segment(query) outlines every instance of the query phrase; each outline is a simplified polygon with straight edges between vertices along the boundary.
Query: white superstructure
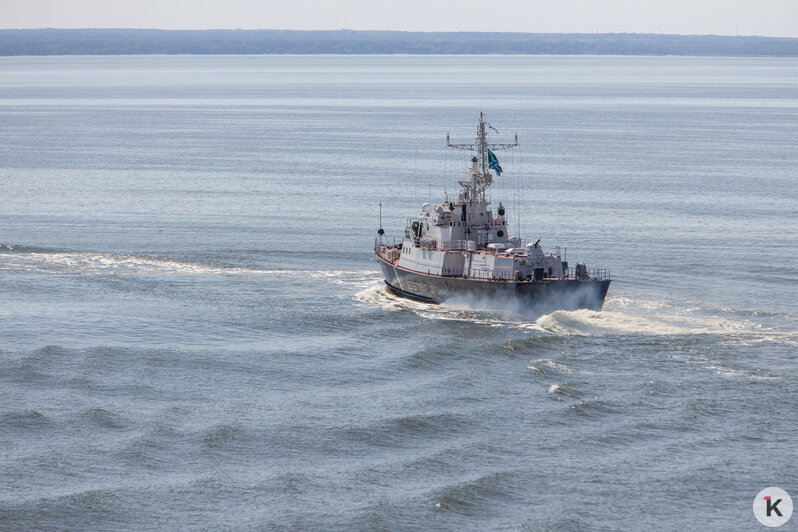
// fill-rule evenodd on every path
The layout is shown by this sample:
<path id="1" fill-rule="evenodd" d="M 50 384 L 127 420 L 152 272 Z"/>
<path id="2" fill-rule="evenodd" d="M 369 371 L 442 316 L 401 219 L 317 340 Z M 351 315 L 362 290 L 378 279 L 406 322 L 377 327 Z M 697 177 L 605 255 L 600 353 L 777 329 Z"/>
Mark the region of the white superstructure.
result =
<path id="1" fill-rule="evenodd" d="M 553 253 L 545 253 L 538 243 L 525 244 L 518 236 L 510 236 L 505 207 L 500 203 L 495 213 L 491 208 L 485 192 L 493 182 L 492 169 L 500 176 L 501 168 L 492 150 L 499 150 L 517 146 L 517 136 L 513 144 L 488 144 L 485 117 L 481 113 L 477 135 L 473 144 L 452 144 L 447 141 L 449 148 L 476 151 L 465 179 L 459 182 L 461 191 L 456 198 L 448 198 L 440 205 L 423 204 L 419 215 L 407 221 L 401 246 L 392 250 L 391 262 L 403 269 L 428 275 L 513 281 L 567 278 L 569 273 L 558 249 Z"/>

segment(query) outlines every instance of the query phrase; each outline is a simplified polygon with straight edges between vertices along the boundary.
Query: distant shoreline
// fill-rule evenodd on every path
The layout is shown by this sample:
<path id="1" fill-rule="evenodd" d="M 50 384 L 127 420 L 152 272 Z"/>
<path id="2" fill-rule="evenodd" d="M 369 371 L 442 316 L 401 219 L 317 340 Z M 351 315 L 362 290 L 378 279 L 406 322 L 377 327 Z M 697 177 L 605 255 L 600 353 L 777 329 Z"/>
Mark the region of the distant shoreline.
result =
<path id="1" fill-rule="evenodd" d="M 0 34 L 0 56 L 101 55 L 151 55 L 300 54 L 437 55 L 441 54 L 556 55 L 725 56 L 771 56 L 798 57 L 798 38 L 746 36 L 633 34 L 552 34 L 530 33 L 440 32 L 364 31 L 341 30 L 329 31 L 283 30 L 160 30 L 138 29 L 1 29 Z"/>

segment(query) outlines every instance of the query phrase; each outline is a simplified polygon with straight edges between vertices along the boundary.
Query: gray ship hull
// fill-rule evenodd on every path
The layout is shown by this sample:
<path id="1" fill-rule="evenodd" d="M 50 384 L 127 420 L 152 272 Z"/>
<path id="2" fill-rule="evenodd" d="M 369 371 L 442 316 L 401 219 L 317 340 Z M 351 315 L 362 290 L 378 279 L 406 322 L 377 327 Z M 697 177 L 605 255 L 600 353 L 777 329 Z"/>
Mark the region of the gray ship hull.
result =
<path id="1" fill-rule="evenodd" d="M 493 303 L 503 304 L 507 303 L 516 304 L 543 312 L 550 312 L 556 310 L 569 310 L 584 309 L 601 310 L 611 281 L 607 280 L 547 279 L 540 281 L 511 281 L 470 279 L 459 277 L 447 277 L 413 272 L 390 264 L 377 255 L 388 289 L 397 295 L 415 300 L 432 303 L 440 303 L 460 300 L 482 302 L 489 306 Z"/>

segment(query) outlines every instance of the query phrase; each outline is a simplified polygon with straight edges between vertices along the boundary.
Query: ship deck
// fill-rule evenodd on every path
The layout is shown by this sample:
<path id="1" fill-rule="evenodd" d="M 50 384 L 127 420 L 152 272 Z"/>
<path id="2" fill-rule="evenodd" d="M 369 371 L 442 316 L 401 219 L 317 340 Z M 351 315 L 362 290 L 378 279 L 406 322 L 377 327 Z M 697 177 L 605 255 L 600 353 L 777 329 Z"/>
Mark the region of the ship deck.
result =
<path id="1" fill-rule="evenodd" d="M 499 277 L 474 275 L 469 276 L 461 275 L 444 275 L 418 271 L 399 266 L 400 254 L 394 252 L 400 249 L 398 246 L 393 245 L 375 244 L 374 252 L 378 259 L 398 269 L 420 275 L 442 278 L 461 279 L 478 280 L 495 282 L 522 283 L 527 282 L 531 283 L 561 280 L 572 280 L 577 279 L 569 274 L 561 277 L 547 277 L 542 280 L 535 281 L 534 279 L 508 279 Z M 524 256 L 510 253 L 505 253 L 488 249 L 480 249 L 475 251 L 457 250 L 450 250 L 470 253 L 478 255 L 492 255 L 510 257 L 517 256 Z M 594 280 L 610 280 L 609 270 L 601 269 L 591 270 L 589 279 Z"/>

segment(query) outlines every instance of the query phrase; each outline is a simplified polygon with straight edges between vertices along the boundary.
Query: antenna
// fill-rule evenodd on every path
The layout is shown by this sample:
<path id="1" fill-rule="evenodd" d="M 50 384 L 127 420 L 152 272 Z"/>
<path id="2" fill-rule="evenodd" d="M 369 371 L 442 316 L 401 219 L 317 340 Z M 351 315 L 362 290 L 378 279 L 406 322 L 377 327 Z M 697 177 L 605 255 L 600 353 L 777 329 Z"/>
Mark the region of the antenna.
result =
<path id="1" fill-rule="evenodd" d="M 378 232 L 380 239 L 381 243 L 384 235 L 384 231 L 382 223 L 382 217 L 381 213 L 382 203 L 380 200 L 379 205 L 379 227 Z"/>
<path id="2" fill-rule="evenodd" d="M 458 182 L 465 192 L 470 202 L 487 203 L 486 191 L 494 181 L 489 169 L 495 169 L 500 176 L 501 170 L 492 151 L 506 150 L 518 146 L 517 133 L 513 143 L 489 143 L 487 139 L 487 130 L 492 127 L 486 122 L 484 113 L 480 111 L 480 119 L 476 137 L 473 143 L 464 144 L 452 143 L 447 134 L 447 148 L 476 152 L 476 157 L 471 158 L 474 165 L 469 172 L 469 178 Z M 494 168 L 493 163 L 499 169 Z"/>
<path id="3" fill-rule="evenodd" d="M 516 237 L 520 238 L 521 232 L 522 204 L 520 200 L 522 187 L 523 171 L 516 171 L 517 165 L 516 167 L 515 149 L 510 149 L 511 167 L 513 168 L 512 175 L 513 179 L 512 182 L 515 194 L 516 206 Z"/>
<path id="4" fill-rule="evenodd" d="M 518 215 L 516 219 L 518 220 L 515 232 L 515 237 L 521 238 L 521 178 L 516 175 L 515 182 L 519 184 L 516 188 L 515 203 L 515 209 Z"/>

